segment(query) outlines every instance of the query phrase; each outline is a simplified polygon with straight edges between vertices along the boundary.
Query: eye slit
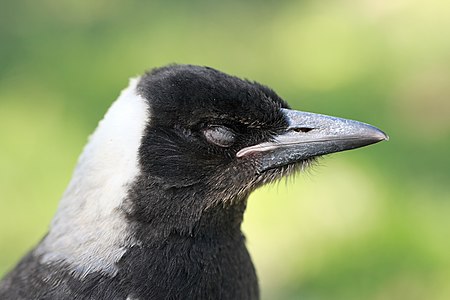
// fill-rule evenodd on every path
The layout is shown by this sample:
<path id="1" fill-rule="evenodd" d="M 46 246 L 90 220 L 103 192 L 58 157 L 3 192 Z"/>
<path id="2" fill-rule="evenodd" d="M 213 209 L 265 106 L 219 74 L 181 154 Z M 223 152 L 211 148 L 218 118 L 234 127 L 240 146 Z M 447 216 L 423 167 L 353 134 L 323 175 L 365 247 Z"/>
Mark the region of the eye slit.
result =
<path id="1" fill-rule="evenodd" d="M 230 129 L 226 127 L 217 125 L 211 125 L 213 126 L 209 126 L 203 130 L 203 133 L 205 137 L 209 142 L 219 146 L 222 147 L 228 147 L 232 145 L 234 143 L 235 139 L 235 133 Z"/>

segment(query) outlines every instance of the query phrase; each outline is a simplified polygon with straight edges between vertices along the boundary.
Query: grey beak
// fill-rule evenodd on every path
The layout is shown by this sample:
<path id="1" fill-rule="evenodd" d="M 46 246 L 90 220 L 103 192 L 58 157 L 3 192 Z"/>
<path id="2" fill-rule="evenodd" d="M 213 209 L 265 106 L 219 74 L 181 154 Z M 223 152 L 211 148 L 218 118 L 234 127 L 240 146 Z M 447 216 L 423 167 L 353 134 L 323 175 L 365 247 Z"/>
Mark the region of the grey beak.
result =
<path id="1" fill-rule="evenodd" d="M 258 156 L 258 160 L 261 164 L 261 171 L 270 169 L 293 163 L 317 156 L 353 149 L 365 146 L 389 139 L 387 135 L 379 129 L 373 126 L 361 122 L 313 113 L 292 110 L 286 109 L 282 109 L 285 115 L 289 125 L 285 132 L 274 137 L 273 141 L 266 142 L 241 149 L 236 155 L 239 158 L 250 156 Z"/>

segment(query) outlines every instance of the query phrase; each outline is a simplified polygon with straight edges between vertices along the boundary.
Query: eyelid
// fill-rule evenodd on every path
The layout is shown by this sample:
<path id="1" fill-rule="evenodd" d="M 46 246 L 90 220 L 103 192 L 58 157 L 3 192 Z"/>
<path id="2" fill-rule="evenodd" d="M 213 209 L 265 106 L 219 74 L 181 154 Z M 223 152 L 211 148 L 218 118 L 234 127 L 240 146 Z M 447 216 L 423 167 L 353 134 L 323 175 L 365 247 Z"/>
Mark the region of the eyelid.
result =
<path id="1" fill-rule="evenodd" d="M 229 147 L 235 142 L 236 134 L 233 130 L 228 127 L 221 125 L 208 125 L 203 131 L 203 133 L 206 138 L 209 142 L 222 147 Z"/>
<path id="2" fill-rule="evenodd" d="M 206 129 L 210 129 L 221 128 L 229 131 L 235 134 L 236 133 L 234 129 L 227 125 L 221 124 L 210 124 L 212 125 L 208 125 L 207 124 Z"/>

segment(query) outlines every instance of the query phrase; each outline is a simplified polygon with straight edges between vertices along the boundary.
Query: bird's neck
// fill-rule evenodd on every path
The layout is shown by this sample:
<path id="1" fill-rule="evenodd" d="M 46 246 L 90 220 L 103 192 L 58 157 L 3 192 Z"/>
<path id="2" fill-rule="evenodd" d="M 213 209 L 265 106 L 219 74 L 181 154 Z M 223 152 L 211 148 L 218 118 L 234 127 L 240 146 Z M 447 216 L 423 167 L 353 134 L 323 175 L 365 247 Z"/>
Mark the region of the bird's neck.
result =
<path id="1" fill-rule="evenodd" d="M 207 238 L 213 240 L 235 239 L 241 236 L 241 225 L 247 201 L 247 195 L 241 197 L 232 201 L 225 202 L 220 199 L 213 199 L 205 193 L 201 186 L 194 186 L 179 188 L 169 188 L 144 175 L 134 187 L 130 189 L 128 202 L 130 206 L 128 213 L 128 219 L 131 223 L 134 230 L 136 240 L 145 245 L 159 241 L 178 237 L 182 239 L 186 237 L 193 238 Z M 143 180 L 149 180 L 150 188 L 147 184 L 143 184 Z"/>
<path id="2" fill-rule="evenodd" d="M 240 229 L 245 208 L 246 198 L 231 205 L 216 204 L 202 211 L 199 217 L 192 207 L 179 209 L 176 196 L 173 203 L 166 208 L 171 209 L 170 222 L 166 221 L 167 215 L 166 211 L 153 208 L 152 214 L 143 215 L 133 214 L 129 216 L 133 221 L 139 243 L 128 250 L 119 263 L 119 276 L 125 276 L 128 282 L 139 284 L 131 289 L 139 299 L 180 299 L 184 298 L 195 299 L 259 299 L 259 294 L 256 273 L 249 254 L 245 246 L 245 239 Z M 147 197 L 147 201 L 163 201 Z M 206 199 L 192 198 L 198 203 Z M 179 195 L 190 194 L 187 190 Z M 141 287 L 144 281 L 146 286 Z M 162 199 L 166 201 L 171 199 Z"/>

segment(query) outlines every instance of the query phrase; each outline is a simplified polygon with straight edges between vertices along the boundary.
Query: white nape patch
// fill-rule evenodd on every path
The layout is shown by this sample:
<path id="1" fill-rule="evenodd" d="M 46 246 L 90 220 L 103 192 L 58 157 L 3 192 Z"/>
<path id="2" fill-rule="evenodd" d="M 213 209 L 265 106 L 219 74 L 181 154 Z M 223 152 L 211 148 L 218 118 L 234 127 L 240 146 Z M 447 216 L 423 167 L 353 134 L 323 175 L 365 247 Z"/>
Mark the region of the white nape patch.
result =
<path id="1" fill-rule="evenodd" d="M 42 255 L 42 263 L 64 262 L 73 267 L 73 273 L 78 276 L 83 277 L 94 270 L 111 275 L 115 275 L 117 271 L 116 264 L 125 252 L 127 247 L 135 243 L 130 235 L 127 222 L 124 215 L 122 206 L 127 194 L 128 188 L 140 171 L 138 163 L 138 151 L 144 131 L 149 119 L 148 106 L 145 100 L 135 92 L 140 78 L 130 79 L 129 87 L 122 91 L 119 97 L 112 105 L 90 138 L 81 155 L 70 182 L 62 198 L 48 234 L 36 250 L 36 254 Z"/>

